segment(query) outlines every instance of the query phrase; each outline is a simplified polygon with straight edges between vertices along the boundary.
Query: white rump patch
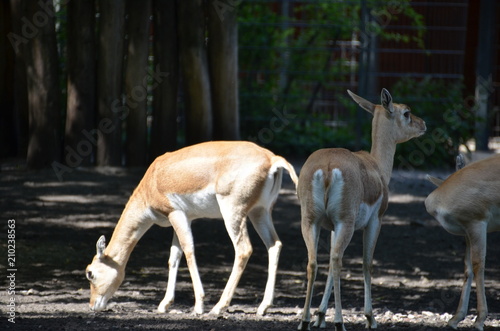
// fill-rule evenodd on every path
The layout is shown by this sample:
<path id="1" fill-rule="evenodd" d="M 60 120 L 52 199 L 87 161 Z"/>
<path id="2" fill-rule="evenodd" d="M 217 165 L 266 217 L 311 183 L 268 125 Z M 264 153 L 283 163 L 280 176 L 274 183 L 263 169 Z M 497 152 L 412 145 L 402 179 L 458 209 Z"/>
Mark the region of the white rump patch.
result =
<path id="1" fill-rule="evenodd" d="M 328 216 L 331 218 L 333 217 L 334 220 L 338 220 L 342 199 L 344 188 L 345 182 L 341 170 L 336 168 L 332 170 L 332 175 L 330 184 L 327 191 L 328 197 L 328 201 L 326 211 Z"/>
<path id="2" fill-rule="evenodd" d="M 318 217 L 325 213 L 325 197 L 324 176 L 323 172 L 320 168 L 314 172 L 312 180 L 312 189 L 313 207 L 315 214 Z"/>

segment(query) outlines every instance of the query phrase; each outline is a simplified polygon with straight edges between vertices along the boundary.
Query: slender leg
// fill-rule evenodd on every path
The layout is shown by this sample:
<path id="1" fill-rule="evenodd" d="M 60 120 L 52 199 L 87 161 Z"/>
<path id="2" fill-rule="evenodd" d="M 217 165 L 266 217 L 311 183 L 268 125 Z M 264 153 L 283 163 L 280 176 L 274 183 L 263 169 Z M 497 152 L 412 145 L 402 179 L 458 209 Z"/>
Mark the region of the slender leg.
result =
<path id="1" fill-rule="evenodd" d="M 344 224 L 354 224 L 354 220 L 344 223 L 337 223 L 335 226 L 335 232 L 334 247 L 332 251 L 331 259 L 333 268 L 333 284 L 335 303 L 335 311 L 334 322 L 336 331 L 346 331 L 343 323 L 341 298 L 340 281 L 342 262 L 343 254 L 351 239 L 354 232 L 354 228 Z"/>
<path id="2" fill-rule="evenodd" d="M 172 245 L 170 251 L 170 255 L 168 263 L 169 265 L 169 270 L 167 287 L 165 297 L 161 302 L 158 307 L 158 312 L 164 313 L 174 301 L 175 293 L 175 289 L 177 274 L 180 262 L 182 255 L 182 251 L 180 246 L 179 240 L 174 230 L 173 235 Z"/>
<path id="3" fill-rule="evenodd" d="M 180 246 L 184 252 L 193 285 L 195 300 L 194 314 L 202 314 L 204 307 L 203 301 L 205 296 L 197 266 L 194 251 L 194 243 L 191 228 L 191 221 L 188 220 L 183 211 L 175 211 L 169 214 L 169 219 L 179 240 Z"/>
<path id="4" fill-rule="evenodd" d="M 316 278 L 317 270 L 317 252 L 320 230 L 319 220 L 314 219 L 303 215 L 301 224 L 302 226 L 302 234 L 307 248 L 308 254 L 307 277 L 307 289 L 305 302 L 303 312 L 302 320 L 298 327 L 298 330 L 310 330 L 310 323 L 311 317 L 310 310 L 312 299 L 314 283 Z"/>
<path id="5" fill-rule="evenodd" d="M 474 276 L 473 271 L 471 260 L 471 246 L 469 237 L 465 235 L 466 242 L 465 259 L 464 257 L 465 270 L 464 274 L 465 276 L 460 299 L 459 304 L 456 311 L 454 316 L 448 321 L 448 326 L 454 329 L 456 329 L 459 322 L 463 320 L 467 313 L 470 295 L 472 281 Z"/>
<path id="6" fill-rule="evenodd" d="M 317 312 L 317 318 L 315 323 L 313 327 L 326 328 L 326 312 L 328 308 L 328 304 L 331 294 L 333 287 L 333 270 L 334 268 L 332 259 L 330 259 L 328 275 L 324 293 L 322 300 Z M 333 249 L 335 245 L 334 241 L 335 237 L 335 233 L 333 230 L 331 233 L 330 256 L 334 255 L 333 254 Z"/>
<path id="7" fill-rule="evenodd" d="M 363 236 L 363 266 L 365 298 L 364 307 L 365 315 L 367 319 L 366 324 L 366 328 L 373 329 L 377 328 L 377 323 L 373 316 L 371 288 L 371 277 L 373 257 L 374 252 L 380 229 L 381 223 L 377 215 L 374 215 L 370 220 L 368 226 L 364 229 Z"/>
<path id="8" fill-rule="evenodd" d="M 273 303 L 274 293 L 277 271 L 279 257 L 282 246 L 282 244 L 275 230 L 271 217 L 270 211 L 263 208 L 260 208 L 253 210 L 249 213 L 249 217 L 254 227 L 267 248 L 269 257 L 268 276 L 263 300 L 259 307 L 258 306 L 257 314 L 261 316 L 265 314 L 267 310 Z"/>
<path id="9" fill-rule="evenodd" d="M 474 326 L 477 330 L 483 330 L 484 322 L 487 319 L 488 311 L 485 290 L 484 278 L 485 260 L 486 256 L 487 224 L 486 222 L 481 222 L 470 235 L 472 266 L 476 283 L 477 301 L 477 310 L 478 314 L 475 321 Z"/>
<path id="10" fill-rule="evenodd" d="M 220 315 L 224 309 L 228 307 L 230 303 L 242 274 L 251 255 L 253 250 L 247 230 L 246 221 L 246 215 L 240 211 L 237 210 L 236 205 L 237 204 L 226 202 L 221 198 L 219 204 L 226 228 L 231 239 L 235 250 L 235 259 L 232 271 L 225 288 L 218 303 L 213 308 L 209 314 Z"/>

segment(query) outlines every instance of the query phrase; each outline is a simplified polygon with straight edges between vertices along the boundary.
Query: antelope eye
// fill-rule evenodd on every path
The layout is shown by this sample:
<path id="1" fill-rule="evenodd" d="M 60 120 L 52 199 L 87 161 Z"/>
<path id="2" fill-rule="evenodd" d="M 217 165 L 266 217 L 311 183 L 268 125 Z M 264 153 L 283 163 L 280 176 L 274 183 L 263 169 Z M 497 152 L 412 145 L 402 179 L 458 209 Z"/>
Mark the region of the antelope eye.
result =
<path id="1" fill-rule="evenodd" d="M 94 279 L 94 275 L 93 275 L 92 271 L 87 271 L 86 275 L 88 280 L 91 281 Z"/>
<path id="2" fill-rule="evenodd" d="M 410 119 L 410 111 L 406 111 L 404 114 L 404 117 L 408 119 L 409 117 Z"/>

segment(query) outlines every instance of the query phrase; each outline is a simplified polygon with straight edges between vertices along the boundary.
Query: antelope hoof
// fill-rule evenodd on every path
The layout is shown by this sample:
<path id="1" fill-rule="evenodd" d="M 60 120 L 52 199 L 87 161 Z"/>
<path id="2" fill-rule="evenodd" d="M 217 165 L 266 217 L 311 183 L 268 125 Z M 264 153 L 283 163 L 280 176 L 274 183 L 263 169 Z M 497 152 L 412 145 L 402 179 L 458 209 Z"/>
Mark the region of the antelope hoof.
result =
<path id="1" fill-rule="evenodd" d="M 477 330 L 482 331 L 485 329 L 483 329 L 483 325 L 478 325 L 474 324 L 474 328 Z"/>
<path id="2" fill-rule="evenodd" d="M 309 331 L 310 329 L 310 321 L 301 321 L 298 328 L 299 331 Z"/>
<path id="3" fill-rule="evenodd" d="M 377 323 L 375 319 L 372 315 L 366 315 L 367 320 L 366 323 L 366 328 L 369 329 L 377 329 Z"/>
<path id="4" fill-rule="evenodd" d="M 335 331 L 346 331 L 345 327 L 343 323 L 344 322 L 338 322 L 336 323 L 335 324 Z"/>
<path id="5" fill-rule="evenodd" d="M 271 305 L 266 304 L 262 304 L 258 307 L 257 311 L 257 315 L 259 316 L 263 316 L 265 315 L 267 311 L 270 306 Z"/>
<path id="6" fill-rule="evenodd" d="M 476 322 L 475 322 L 473 327 L 477 330 L 482 331 L 483 331 L 484 323 L 484 321 L 478 321 L 478 319 L 476 316 Z"/>
<path id="7" fill-rule="evenodd" d="M 204 310 L 204 305 L 202 304 L 195 304 L 193 311 L 193 315 L 202 315 Z"/>
<path id="8" fill-rule="evenodd" d="M 317 317 L 316 320 L 313 326 L 315 327 L 322 328 L 326 328 L 325 313 L 323 312 L 318 312 L 316 313 Z"/>
<path id="9" fill-rule="evenodd" d="M 460 317 L 456 315 L 449 320 L 447 324 L 448 326 L 449 327 L 455 330 L 457 329 L 458 324 L 463 318 Z"/>
<path id="10" fill-rule="evenodd" d="M 160 313 L 165 313 L 173 302 L 173 300 L 166 300 L 168 301 L 163 302 L 165 301 L 160 302 L 160 304 L 158 306 L 157 311 Z"/>
<path id="11" fill-rule="evenodd" d="M 209 314 L 215 316 L 221 316 L 219 315 L 223 314 L 227 307 L 223 307 L 219 305 L 217 305 L 213 307 Z"/>

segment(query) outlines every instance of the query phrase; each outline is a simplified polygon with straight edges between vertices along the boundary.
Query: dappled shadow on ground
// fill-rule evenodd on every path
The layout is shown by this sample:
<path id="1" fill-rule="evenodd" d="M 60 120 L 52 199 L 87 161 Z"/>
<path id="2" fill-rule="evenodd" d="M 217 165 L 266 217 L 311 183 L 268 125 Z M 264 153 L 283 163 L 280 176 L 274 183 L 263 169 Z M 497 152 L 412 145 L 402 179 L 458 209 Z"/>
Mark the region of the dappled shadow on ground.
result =
<path id="1" fill-rule="evenodd" d="M 266 317 L 256 317 L 255 312 L 262 298 L 267 276 L 267 251 L 250 224 L 249 229 L 254 251 L 238 287 L 230 308 L 220 319 L 209 315 L 193 316 L 190 312 L 194 302 L 190 277 L 184 261 L 179 271 L 176 301 L 168 314 L 156 314 L 156 307 L 163 297 L 167 281 L 167 265 L 172 229 L 153 226 L 138 244 L 130 259 L 124 283 L 114 297 L 109 311 L 97 314 L 88 311 L 89 289 L 83 271 L 94 255 L 96 240 L 103 234 L 110 238 L 115 224 L 128 198 L 142 176 L 144 169 L 121 170 L 107 169 L 106 173 L 91 171 L 74 171 L 65 175 L 65 182 L 60 182 L 51 171 L 33 172 L 11 171 L 0 173 L 0 207 L 3 212 L 2 233 L 7 233 L 6 220 L 16 219 L 16 325 L 0 320 L 1 329 L 115 330 L 119 329 L 156 330 L 288 330 L 297 328 L 305 294 L 307 256 L 300 229 L 300 208 L 289 179 L 285 179 L 284 188 L 273 214 L 275 226 L 284 246 L 281 254 L 274 304 Z M 423 180 L 424 174 L 396 172 L 391 185 L 391 201 L 376 248 L 373 278 L 373 303 L 380 329 L 431 330 L 442 328 L 457 305 L 463 274 L 464 239 L 446 233 L 425 211 L 423 200 L 434 187 Z M 219 299 L 232 267 L 234 252 L 223 223 L 218 220 L 197 220 L 193 225 L 197 260 L 206 294 L 206 310 L 210 309 Z M 346 252 L 342 276 L 342 290 L 345 320 L 348 330 L 363 330 L 362 234 L 357 232 Z M 490 314 L 486 326 L 500 326 L 500 233 L 491 233 L 488 238 L 488 252 L 486 264 L 487 295 Z M 329 233 L 322 231 L 319 253 L 319 271 L 313 299 L 313 311 L 319 304 L 324 288 L 328 264 Z M 326 322 L 332 327 L 333 311 L 329 309 Z M 473 294 L 471 301 L 471 315 L 475 312 L 475 298 Z M 2 302 L 7 300 L 6 290 L 1 292 Z M 473 325 L 470 315 L 464 325 Z M 2 252 L 6 252 L 6 243 L 1 241 Z M 5 262 L 0 262 L 1 269 L 6 270 Z"/>

